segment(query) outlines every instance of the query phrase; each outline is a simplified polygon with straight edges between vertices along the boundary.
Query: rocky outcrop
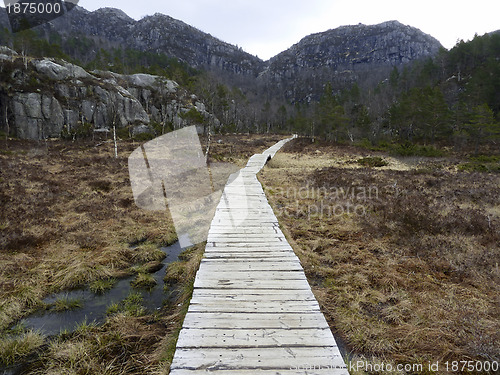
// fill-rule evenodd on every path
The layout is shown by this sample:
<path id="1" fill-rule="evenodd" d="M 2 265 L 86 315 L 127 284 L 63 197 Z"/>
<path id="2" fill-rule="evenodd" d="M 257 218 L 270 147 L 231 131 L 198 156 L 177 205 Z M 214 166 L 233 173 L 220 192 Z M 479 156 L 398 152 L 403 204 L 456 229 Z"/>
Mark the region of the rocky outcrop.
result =
<path id="1" fill-rule="evenodd" d="M 255 76 L 261 71 L 264 62 L 258 58 L 233 45 L 224 42 L 183 22 L 159 13 L 136 21 L 128 16 L 122 10 L 111 8 L 104 8 L 91 12 L 77 5 L 72 11 L 61 17 L 39 27 L 48 34 L 55 31 L 63 35 L 74 34 L 105 40 L 115 47 L 125 47 L 142 51 L 160 52 L 179 59 L 192 67 L 197 68 L 222 70 L 227 73 L 242 75 Z M 0 7 L 0 22 L 4 20 L 3 26 L 8 27 L 8 20 L 4 16 L 5 10 Z"/>
<path id="2" fill-rule="evenodd" d="M 25 139 L 42 139 L 50 137 L 59 137 L 63 134 L 74 134 L 81 129 L 101 131 L 109 130 L 114 123 L 118 128 L 130 127 L 131 133 L 158 132 L 158 124 L 170 128 L 177 128 L 190 124 L 184 115 L 193 109 L 198 112 L 202 123 L 219 125 L 218 120 L 209 114 L 196 97 L 181 89 L 175 82 L 151 75 L 139 74 L 129 76 L 100 71 L 88 72 L 78 66 L 66 62 L 49 59 L 34 59 L 27 61 L 9 49 L 3 47 L 0 51 L 0 112 L 2 116 L 4 130 L 8 129 L 10 134 Z"/>
<path id="3" fill-rule="evenodd" d="M 404 25 L 396 21 L 390 21 L 377 25 L 364 25 L 346 26 L 320 33 L 307 36 L 289 49 L 281 53 L 270 60 L 266 69 L 261 74 L 261 79 L 272 88 L 280 90 L 290 99 L 298 99 L 306 97 L 313 93 L 318 93 L 326 82 L 330 82 L 339 89 L 351 85 L 355 82 L 367 82 L 370 75 L 372 81 L 377 82 L 395 67 L 420 59 L 434 56 L 442 46 L 437 40 L 415 28 Z"/>

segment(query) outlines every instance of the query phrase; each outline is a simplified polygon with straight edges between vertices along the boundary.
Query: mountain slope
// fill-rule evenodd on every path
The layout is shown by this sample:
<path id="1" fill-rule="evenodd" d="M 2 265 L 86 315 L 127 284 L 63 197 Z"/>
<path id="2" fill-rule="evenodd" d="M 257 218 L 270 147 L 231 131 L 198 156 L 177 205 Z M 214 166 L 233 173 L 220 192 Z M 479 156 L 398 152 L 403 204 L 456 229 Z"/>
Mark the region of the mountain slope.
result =
<path id="1" fill-rule="evenodd" d="M 233 45 L 226 43 L 183 22 L 159 13 L 136 21 L 128 16 L 122 10 L 111 8 L 102 8 L 93 12 L 88 11 L 81 7 L 77 6 L 70 13 L 36 29 L 48 35 L 53 31 L 63 35 L 83 35 L 106 42 L 111 46 L 163 53 L 170 55 L 177 58 L 195 68 L 210 69 L 220 69 L 226 72 L 247 75 L 257 75 L 262 68 L 263 61 Z M 4 8 L 0 8 L 0 25 L 9 28 L 8 22 Z"/>
<path id="2" fill-rule="evenodd" d="M 435 55 L 442 46 L 439 41 L 415 28 L 401 24 L 397 21 L 390 21 L 375 25 L 364 25 L 346 26 L 320 33 L 309 35 L 293 46 L 270 60 L 266 71 L 262 74 L 272 87 L 276 87 L 285 92 L 288 98 L 297 100 L 312 93 L 317 93 L 326 82 L 332 82 L 334 87 L 341 88 L 353 83 L 363 81 L 368 87 L 378 83 L 393 67 Z M 297 82 L 302 82 L 298 87 Z"/>

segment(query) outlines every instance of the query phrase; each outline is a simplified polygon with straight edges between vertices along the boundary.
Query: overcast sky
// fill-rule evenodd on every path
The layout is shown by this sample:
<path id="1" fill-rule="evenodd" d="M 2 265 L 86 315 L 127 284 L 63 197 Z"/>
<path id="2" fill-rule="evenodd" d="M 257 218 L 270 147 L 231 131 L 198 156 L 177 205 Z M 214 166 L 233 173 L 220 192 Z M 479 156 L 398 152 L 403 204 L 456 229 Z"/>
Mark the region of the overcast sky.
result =
<path id="1" fill-rule="evenodd" d="M 94 10 L 104 6 L 120 8 L 133 18 L 137 19 L 159 12 L 183 21 L 226 42 L 240 46 L 246 51 L 263 59 L 268 59 L 291 46 L 307 35 L 341 26 L 361 23 L 374 24 L 390 20 L 397 20 L 405 24 L 416 27 L 438 39 L 447 49 L 452 48 L 459 39 L 469 40 L 473 38 L 475 33 L 481 34 L 500 29 L 500 0 L 423 0 L 415 1 L 393 0 L 105 0 L 80 0 L 79 5 L 89 10 Z"/>

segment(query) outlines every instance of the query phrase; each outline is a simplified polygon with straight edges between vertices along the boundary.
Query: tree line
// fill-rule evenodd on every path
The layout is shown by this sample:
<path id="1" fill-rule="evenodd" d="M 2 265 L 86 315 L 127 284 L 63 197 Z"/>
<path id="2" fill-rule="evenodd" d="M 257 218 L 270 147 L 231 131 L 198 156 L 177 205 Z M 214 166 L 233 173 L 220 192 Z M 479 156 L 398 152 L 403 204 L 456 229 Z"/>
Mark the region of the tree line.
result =
<path id="1" fill-rule="evenodd" d="M 349 87 L 340 88 L 324 81 L 322 94 L 319 100 L 302 103 L 292 103 L 265 90 L 265 86 L 256 79 L 246 79 L 221 73 L 193 69 L 175 58 L 160 53 L 128 49 L 82 35 L 61 36 L 55 33 L 43 34 L 29 29 L 12 35 L 5 29 L 0 31 L 0 44 L 6 45 L 25 55 L 37 57 L 47 56 L 61 58 L 89 69 L 109 70 L 124 74 L 149 73 L 172 79 L 200 97 L 208 108 L 222 122 L 218 132 L 290 132 L 341 142 L 368 142 L 373 145 L 383 142 L 442 144 L 473 148 L 476 152 L 483 144 L 498 148 L 500 133 L 500 33 L 477 36 L 469 42 L 461 41 L 449 51 L 443 49 L 433 58 L 393 68 L 389 76 L 374 87 L 358 82 Z"/>

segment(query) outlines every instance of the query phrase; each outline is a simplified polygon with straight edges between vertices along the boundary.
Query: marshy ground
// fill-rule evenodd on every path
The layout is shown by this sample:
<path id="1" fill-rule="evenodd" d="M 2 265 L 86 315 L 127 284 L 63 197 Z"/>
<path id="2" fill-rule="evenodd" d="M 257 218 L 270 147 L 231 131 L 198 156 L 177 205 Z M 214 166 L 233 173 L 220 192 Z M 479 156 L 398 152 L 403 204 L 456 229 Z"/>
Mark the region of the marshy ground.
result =
<path id="1" fill-rule="evenodd" d="M 347 146 L 336 146 L 303 138 L 289 144 L 269 162 L 260 177 L 272 205 L 289 240 L 300 259 L 313 290 L 333 330 L 344 342 L 351 352 L 350 360 L 376 364 L 423 364 L 424 372 L 429 361 L 442 363 L 440 372 L 444 372 L 445 361 L 500 361 L 500 268 L 500 174 L 486 172 L 487 168 L 476 168 L 484 172 L 470 172 L 471 158 L 452 156 L 436 158 L 414 157 L 390 157 L 385 153 Z M 498 157 L 483 157 L 492 167 L 498 168 Z"/>
<path id="2" fill-rule="evenodd" d="M 28 374 L 166 374 L 175 348 L 176 338 L 189 302 L 193 280 L 204 250 L 203 244 L 182 252 L 179 260 L 168 267 L 165 279 L 174 295 L 164 307 L 152 315 L 142 307 L 140 294 L 132 294 L 119 304 L 110 306 L 107 321 L 102 324 L 83 323 L 73 332 L 65 332 L 48 340 L 39 333 L 17 326 L 13 332 L 10 327 L 34 311 L 46 309 L 43 299 L 52 293 L 84 287 L 99 293 L 110 287 L 117 278 L 135 274 L 138 287 L 150 280 L 148 273 L 157 268 L 165 254 L 159 249 L 178 240 L 168 212 L 147 212 L 136 207 L 130 185 L 127 160 L 131 152 L 141 145 L 136 142 L 119 142 L 119 156 L 115 159 L 112 142 L 102 141 L 58 141 L 34 142 L 15 140 L 1 141 L 0 149 L 0 366 L 29 361 L 24 371 Z M 263 151 L 282 137 L 230 135 L 212 137 L 211 161 L 232 163 L 242 167 L 250 155 Z M 79 301 L 61 300 L 50 308 L 62 310 L 79 308 Z"/>
<path id="3" fill-rule="evenodd" d="M 413 157 L 397 158 L 364 149 L 298 139 L 287 145 L 265 168 L 260 177 L 285 233 L 300 258 L 315 294 L 336 335 L 344 341 L 350 351 L 352 360 L 361 359 L 374 363 L 421 363 L 459 360 L 498 361 L 500 273 L 500 174 L 488 172 L 497 168 L 497 157 L 470 158 L 455 156 L 433 158 Z M 137 284 L 149 282 L 148 273 L 157 268 L 165 254 L 158 248 L 176 241 L 174 225 L 166 212 L 145 212 L 134 205 L 126 159 L 140 144 L 136 142 L 119 142 L 119 158 L 114 158 L 113 146 L 110 142 L 66 141 L 33 142 L 10 140 L 0 142 L 0 361 L 3 365 L 29 361 L 25 374 L 168 374 L 178 332 L 189 303 L 194 277 L 204 250 L 203 244 L 187 250 L 166 271 L 165 280 L 174 294 L 162 309 L 152 314 L 145 310 L 139 294 L 132 294 L 122 301 L 109 307 L 107 320 L 102 324 L 83 323 L 73 332 L 64 332 L 49 340 L 37 333 L 18 326 L 14 332 L 8 328 L 33 311 L 46 308 L 41 301 L 49 294 L 82 286 L 101 294 L 122 276 L 137 274 Z M 251 155 L 262 151 L 282 138 L 278 136 L 245 136 L 229 135 L 212 137 L 210 162 L 230 162 L 243 167 Z M 54 307 L 62 310 L 78 308 L 78 301 L 62 300 Z"/>

